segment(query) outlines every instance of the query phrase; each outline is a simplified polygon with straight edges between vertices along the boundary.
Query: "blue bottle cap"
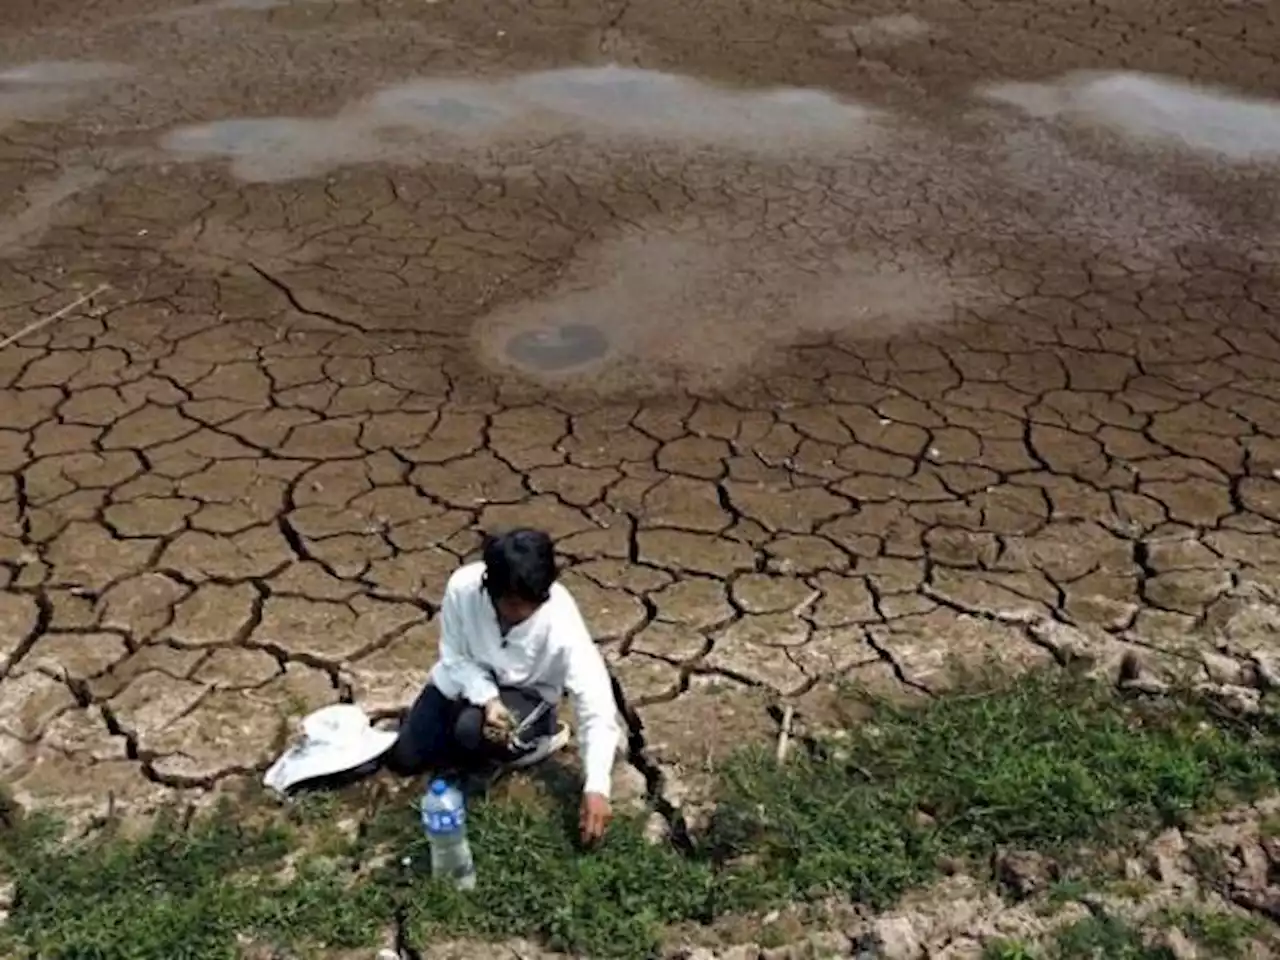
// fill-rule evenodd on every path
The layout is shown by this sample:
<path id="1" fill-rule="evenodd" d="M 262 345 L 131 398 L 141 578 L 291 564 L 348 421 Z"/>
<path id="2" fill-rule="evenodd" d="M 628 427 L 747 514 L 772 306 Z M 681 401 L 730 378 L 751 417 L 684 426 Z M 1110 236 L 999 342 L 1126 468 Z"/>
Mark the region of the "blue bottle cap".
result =
<path id="1" fill-rule="evenodd" d="M 431 782 L 429 789 L 430 793 L 435 796 L 442 796 L 448 791 L 449 787 L 448 783 L 443 779 L 436 779 Z"/>

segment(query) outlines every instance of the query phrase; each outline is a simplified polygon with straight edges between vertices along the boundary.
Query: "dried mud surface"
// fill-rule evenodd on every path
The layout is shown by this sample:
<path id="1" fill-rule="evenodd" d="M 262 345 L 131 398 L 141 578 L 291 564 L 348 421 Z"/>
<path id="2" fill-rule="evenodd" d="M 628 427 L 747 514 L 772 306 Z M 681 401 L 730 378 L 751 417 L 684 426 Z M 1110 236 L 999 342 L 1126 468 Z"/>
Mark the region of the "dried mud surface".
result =
<path id="1" fill-rule="evenodd" d="M 779 696 L 816 706 L 836 680 L 918 695 L 945 689 L 963 662 L 1045 663 L 1056 649 L 1027 624 L 1067 623 L 1103 651 L 1143 647 L 1195 663 L 1215 643 L 1243 654 L 1274 647 L 1280 568 L 1280 246 L 1276 236 L 1277 14 L 1263 3 L 991 4 L 827 5 L 325 2 L 178 4 L 141 0 L 5 4 L 0 29 L 0 334 L 9 335 L 103 282 L 93 303 L 0 351 L 0 777 L 28 804 L 146 808 L 262 770 L 293 717 L 349 697 L 385 717 L 407 703 L 434 659 L 439 591 L 486 527 L 543 525 L 560 540 L 572 587 L 644 727 L 657 762 L 677 770 L 760 725 Z M 1120 69 L 1211 85 L 1195 94 Z"/>

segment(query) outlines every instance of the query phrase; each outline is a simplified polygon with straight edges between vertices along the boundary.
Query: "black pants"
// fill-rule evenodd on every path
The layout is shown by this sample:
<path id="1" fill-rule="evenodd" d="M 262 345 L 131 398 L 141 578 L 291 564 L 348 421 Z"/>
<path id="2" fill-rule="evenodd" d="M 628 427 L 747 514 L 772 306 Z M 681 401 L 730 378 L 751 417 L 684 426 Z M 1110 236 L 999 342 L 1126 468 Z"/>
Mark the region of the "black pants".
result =
<path id="1" fill-rule="evenodd" d="M 389 758 L 390 768 L 403 775 L 419 775 L 430 769 L 479 766 L 487 762 L 501 762 L 519 756 L 508 749 L 488 742 L 483 735 L 483 709 L 463 700 L 450 700 L 429 682 L 420 693 L 401 724 L 399 735 Z M 543 701 L 535 691 L 503 686 L 499 691 L 501 700 L 518 724 L 531 714 Z M 553 706 L 522 731 L 521 739 L 527 742 L 550 735 L 557 729 L 555 710 Z"/>

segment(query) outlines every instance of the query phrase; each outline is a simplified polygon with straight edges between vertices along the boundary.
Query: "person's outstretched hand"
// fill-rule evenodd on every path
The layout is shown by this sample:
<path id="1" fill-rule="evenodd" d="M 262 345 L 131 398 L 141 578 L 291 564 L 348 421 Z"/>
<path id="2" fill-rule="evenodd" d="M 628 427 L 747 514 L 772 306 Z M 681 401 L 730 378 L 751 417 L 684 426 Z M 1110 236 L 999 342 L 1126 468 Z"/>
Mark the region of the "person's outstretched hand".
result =
<path id="1" fill-rule="evenodd" d="M 580 814 L 580 829 L 582 843 L 587 846 L 593 845 L 603 838 L 612 815 L 610 800 L 600 793 L 583 793 Z"/>

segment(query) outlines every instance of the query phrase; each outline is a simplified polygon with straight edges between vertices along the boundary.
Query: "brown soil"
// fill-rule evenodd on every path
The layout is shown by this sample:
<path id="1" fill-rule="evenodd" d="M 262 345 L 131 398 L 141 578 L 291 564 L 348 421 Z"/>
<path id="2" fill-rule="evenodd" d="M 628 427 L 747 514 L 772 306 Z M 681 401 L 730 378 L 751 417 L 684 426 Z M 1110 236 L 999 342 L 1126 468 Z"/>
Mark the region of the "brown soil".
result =
<path id="1" fill-rule="evenodd" d="M 1276 107 L 1099 71 L 1141 69 L 1259 97 L 1280 96 L 1275 21 L 1262 4 L 1167 0 L 1106 8 L 1031 3 L 874 5 L 855 14 L 820 5 L 570 3 L 554 7 L 399 0 L 79 3 L 7 3 L 0 17 L 0 335 L 13 334 L 103 282 L 111 288 L 80 309 L 0 348 L 0 772 L 25 803 L 148 809 L 182 791 L 195 797 L 265 767 L 292 717 L 343 696 L 391 713 L 409 699 L 434 658 L 434 607 L 448 572 L 474 550 L 481 529 L 518 522 L 545 526 L 560 539 L 574 589 L 668 766 L 697 767 L 705 751 L 772 724 L 765 710 L 790 696 L 819 716 L 842 681 L 911 694 L 943 689 L 966 663 L 1036 664 L 1052 655 L 1028 618 L 1072 624 L 1093 646 L 1201 654 L 1187 637 L 1225 637 L 1241 651 L 1272 644 L 1277 618 L 1266 592 L 1280 586 L 1280 288 L 1276 273 Z"/>

